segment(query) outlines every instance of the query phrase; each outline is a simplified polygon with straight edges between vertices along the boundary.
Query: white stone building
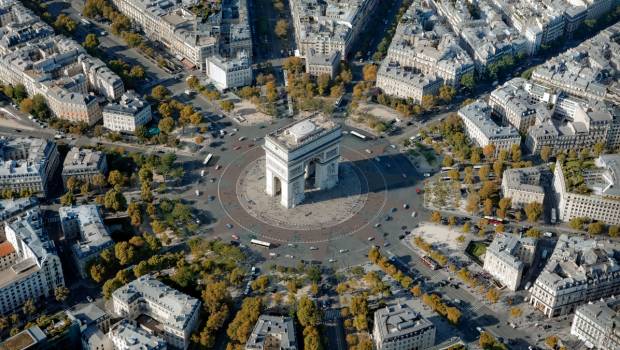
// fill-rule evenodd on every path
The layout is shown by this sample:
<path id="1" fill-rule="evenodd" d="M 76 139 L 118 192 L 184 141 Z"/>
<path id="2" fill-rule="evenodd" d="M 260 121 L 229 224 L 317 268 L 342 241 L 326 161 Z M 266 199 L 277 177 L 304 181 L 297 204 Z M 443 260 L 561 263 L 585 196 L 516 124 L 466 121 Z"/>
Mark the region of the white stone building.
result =
<path id="1" fill-rule="evenodd" d="M 106 313 L 95 305 L 92 303 L 82 306 L 77 306 L 67 311 L 68 318 L 79 325 L 81 334 L 80 338 L 83 350 L 113 350 L 112 342 L 106 334 L 111 326 L 111 317 Z"/>
<path id="2" fill-rule="evenodd" d="M 577 337 L 589 348 L 594 348 L 602 350 L 613 350 L 620 349 L 620 300 L 612 296 L 611 298 L 604 300 L 590 302 L 577 308 L 571 327 L 571 334 Z"/>
<path id="3" fill-rule="evenodd" d="M 107 171 L 107 161 L 106 156 L 103 152 L 90 149 L 81 149 L 73 146 L 67 154 L 63 163 L 62 174 L 63 183 L 66 185 L 68 179 L 72 177 L 82 182 L 87 182 L 91 183 L 95 175 L 106 175 Z"/>
<path id="4" fill-rule="evenodd" d="M 14 138 L 12 139 L 0 139 L 0 190 L 9 189 L 18 192 L 22 190 L 28 190 L 34 193 L 39 192 L 47 196 L 49 189 L 49 184 L 59 164 L 59 158 L 56 144 L 54 142 L 42 139 L 30 138 Z"/>
<path id="5" fill-rule="evenodd" d="M 114 291 L 112 296 L 114 312 L 118 316 L 134 320 L 141 316 L 147 316 L 155 322 L 159 324 L 160 336 L 165 340 L 169 347 L 177 349 L 187 349 L 190 343 L 190 336 L 198 325 L 201 305 L 200 301 L 167 286 L 150 275 L 145 275 Z"/>
<path id="6" fill-rule="evenodd" d="M 405 350 L 416 349 L 421 350 L 433 347 L 435 343 L 435 339 L 436 329 L 433 323 L 426 319 L 416 312 L 406 303 L 398 302 L 397 304 L 391 305 L 378 309 L 374 314 L 373 338 L 377 350 Z"/>
<path id="7" fill-rule="evenodd" d="M 479 100 L 459 109 L 458 114 L 463 121 L 468 136 L 477 144 L 482 148 L 490 144 L 494 145 L 496 154 L 503 150 L 510 151 L 513 145 L 520 145 L 521 138 L 516 128 L 512 126 L 498 126 L 491 118 L 491 109 L 484 101 Z"/>
<path id="8" fill-rule="evenodd" d="M 130 321 L 126 320 L 121 320 L 121 321 L 113 325 L 107 335 L 115 350 L 166 350 L 167 348 L 166 342 L 160 337 L 149 333 Z"/>
<path id="9" fill-rule="evenodd" d="M 596 159 L 593 169 L 580 169 L 578 175 L 584 178 L 584 185 L 587 193 L 580 193 L 570 187 L 565 170 L 559 160 L 556 164 L 554 172 L 554 191 L 558 201 L 559 213 L 559 220 L 566 222 L 576 217 L 583 217 L 604 222 L 611 225 L 620 225 L 620 190 L 617 185 L 620 181 L 620 155 L 616 154 L 601 155 Z"/>
<path id="10" fill-rule="evenodd" d="M 103 123 L 104 127 L 110 130 L 118 132 L 135 133 L 137 127 L 146 125 L 152 118 L 151 108 L 150 104 L 140 97 L 133 91 L 129 91 L 122 95 L 119 103 L 111 103 L 105 106 L 103 110 Z"/>
<path id="11" fill-rule="evenodd" d="M 253 77 L 252 72 L 252 66 L 249 57 L 244 53 L 240 53 L 236 58 L 224 58 L 218 55 L 211 56 L 206 59 L 206 74 L 216 87 L 220 90 L 225 90 L 230 88 L 234 88 L 251 85 Z"/>
<path id="12" fill-rule="evenodd" d="M 474 63 L 468 53 L 459 45 L 457 36 L 448 28 L 444 24 L 440 17 L 436 14 L 427 1 L 421 0 L 415 0 L 403 16 L 397 27 L 384 62 L 398 62 L 400 66 L 407 67 L 416 73 L 420 73 L 426 76 L 435 76 L 441 79 L 443 84 L 459 86 L 461 77 L 474 71 Z"/>
<path id="13" fill-rule="evenodd" d="M 411 99 L 417 103 L 421 103 L 424 96 L 436 95 L 442 84 L 442 80 L 433 75 L 426 76 L 420 73 L 415 73 L 402 67 L 397 63 L 384 61 L 380 66 L 377 72 L 377 77 L 376 86 L 382 90 L 385 94 L 406 99 Z"/>
<path id="14" fill-rule="evenodd" d="M 267 350 L 271 349 L 290 350 L 298 350 L 296 336 L 294 325 L 294 321 L 290 317 L 280 316 L 261 315 L 254 327 L 245 345 L 245 350 Z"/>
<path id="15" fill-rule="evenodd" d="M 103 219 L 97 205 L 81 205 L 73 207 L 60 207 L 59 212 L 60 220 L 65 239 L 70 240 L 77 239 L 77 242 L 71 246 L 74 262 L 82 278 L 86 278 L 90 275 L 86 265 L 94 258 L 98 257 L 102 251 L 114 245 L 109 233 L 103 223 Z"/>
<path id="16" fill-rule="evenodd" d="M 524 207 L 526 204 L 534 202 L 543 204 L 545 195 L 545 190 L 541 184 L 541 168 L 537 167 L 529 167 L 525 168 L 514 168 L 508 169 L 503 172 L 501 187 L 503 197 L 511 198 L 511 203 L 513 207 Z"/>
<path id="17" fill-rule="evenodd" d="M 305 62 L 306 72 L 307 73 L 314 77 L 318 77 L 323 74 L 329 75 L 331 79 L 334 79 L 337 75 L 340 63 L 340 57 L 341 59 L 340 51 L 333 51 L 330 55 L 320 54 L 316 53 L 314 49 L 311 49 L 306 56 Z"/>
<path id="18" fill-rule="evenodd" d="M 585 303 L 618 294 L 620 290 L 620 265 L 617 259 L 618 253 L 618 245 L 607 240 L 584 239 L 583 236 L 562 234 L 544 268 L 530 289 L 529 303 L 548 317 L 555 317 L 572 313 L 580 306 Z"/>
<path id="19" fill-rule="evenodd" d="M 533 263 L 535 255 L 537 242 L 536 239 L 528 237 L 521 238 L 508 234 L 497 234 L 490 246 L 486 250 L 483 268 L 489 273 L 498 281 L 507 287 L 510 291 L 516 291 L 520 286 L 525 269 Z"/>
<path id="20" fill-rule="evenodd" d="M 64 278 L 60 260 L 53 242 L 44 230 L 41 215 L 38 209 L 31 209 L 19 218 L 4 223 L 4 230 L 7 240 L 13 248 L 12 261 L 9 267 L 0 271 L 0 313 L 6 315 L 18 309 L 29 299 L 36 300 L 53 296 L 55 287 L 64 286 Z"/>
<path id="21" fill-rule="evenodd" d="M 264 148 L 266 155 L 266 193 L 271 196 L 280 195 L 280 205 L 290 209 L 304 200 L 306 186 L 322 190 L 333 188 L 338 182 L 340 150 L 340 141 L 342 137 L 341 126 L 325 115 L 317 114 L 268 134 L 265 138 Z"/>
<path id="22" fill-rule="evenodd" d="M 335 51 L 339 51 L 342 57 L 347 57 L 351 50 L 353 42 L 357 39 L 359 34 L 364 28 L 378 1 L 374 0 L 359 0 L 343 1 L 329 0 L 324 2 L 317 0 L 289 0 L 295 33 L 295 40 L 299 55 L 306 56 L 311 49 L 315 50 L 316 54 L 329 55 Z"/>

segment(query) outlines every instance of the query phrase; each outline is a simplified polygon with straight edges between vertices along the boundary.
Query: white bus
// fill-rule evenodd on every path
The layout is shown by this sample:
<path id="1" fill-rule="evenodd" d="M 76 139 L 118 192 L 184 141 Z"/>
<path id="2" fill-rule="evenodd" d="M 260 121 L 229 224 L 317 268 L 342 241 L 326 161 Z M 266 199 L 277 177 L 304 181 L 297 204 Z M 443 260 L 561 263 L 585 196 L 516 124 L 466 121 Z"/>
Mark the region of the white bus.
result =
<path id="1" fill-rule="evenodd" d="M 556 209 L 554 208 L 552 208 L 551 213 L 551 223 L 554 224 L 557 222 L 556 211 Z"/>
<path id="2" fill-rule="evenodd" d="M 205 159 L 204 158 L 203 165 L 207 165 L 209 163 L 213 156 L 210 152 Z"/>
<path id="3" fill-rule="evenodd" d="M 355 131 L 350 131 L 350 134 L 355 136 L 363 140 L 366 140 L 367 138 L 366 136 L 362 134 Z"/>
<path id="4" fill-rule="evenodd" d="M 250 243 L 256 245 L 264 247 L 269 248 L 271 247 L 271 243 L 255 239 L 251 239 Z"/>

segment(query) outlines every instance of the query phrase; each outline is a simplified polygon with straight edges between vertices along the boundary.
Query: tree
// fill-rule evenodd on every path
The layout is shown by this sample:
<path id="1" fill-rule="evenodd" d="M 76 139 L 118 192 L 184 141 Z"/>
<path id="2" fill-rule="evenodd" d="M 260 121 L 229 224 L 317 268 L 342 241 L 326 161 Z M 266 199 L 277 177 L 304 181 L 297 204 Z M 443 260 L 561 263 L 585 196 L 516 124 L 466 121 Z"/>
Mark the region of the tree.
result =
<path id="1" fill-rule="evenodd" d="M 543 208 L 541 204 L 537 202 L 533 202 L 526 204 L 524 208 L 527 218 L 528 221 L 533 223 L 537 221 L 541 215 L 543 211 Z"/>
<path id="2" fill-rule="evenodd" d="M 113 170 L 109 172 L 108 179 L 108 183 L 112 185 L 113 186 L 121 186 L 124 184 L 125 180 L 124 176 L 117 170 Z"/>
<path id="3" fill-rule="evenodd" d="M 450 307 L 446 308 L 446 317 L 450 323 L 454 325 L 458 325 L 461 317 L 461 313 L 458 308 L 454 307 Z"/>
<path id="4" fill-rule="evenodd" d="M 577 230 L 582 230 L 584 225 L 587 221 L 587 219 L 585 218 L 580 217 L 576 217 L 569 220 L 569 226 L 574 229 Z"/>
<path id="5" fill-rule="evenodd" d="M 480 150 L 478 147 L 471 149 L 471 153 L 470 160 L 472 164 L 478 164 L 481 160 Z"/>
<path id="6" fill-rule="evenodd" d="M 0 332 L 2 332 L 9 327 L 9 320 L 4 316 L 0 316 Z"/>
<path id="7" fill-rule="evenodd" d="M 487 180 L 490 173 L 490 169 L 488 165 L 484 165 L 479 169 L 478 174 L 479 178 L 484 181 Z"/>
<path id="8" fill-rule="evenodd" d="M 521 159 L 521 150 L 520 145 L 516 144 L 513 144 L 511 147 L 511 157 L 513 162 L 519 162 Z"/>
<path id="9" fill-rule="evenodd" d="M 297 307 L 297 317 L 299 322 L 302 327 L 313 326 L 317 326 L 321 319 L 321 313 L 315 302 L 306 296 L 302 296 L 299 301 Z"/>
<path id="10" fill-rule="evenodd" d="M 74 192 L 75 192 L 80 185 L 79 181 L 73 176 L 71 176 L 67 179 L 66 186 L 66 187 L 69 191 Z"/>
<path id="11" fill-rule="evenodd" d="M 265 275 L 261 275 L 252 282 L 251 287 L 253 291 L 260 291 L 261 293 L 265 291 L 268 286 L 269 282 L 269 276 Z"/>
<path id="12" fill-rule="evenodd" d="M 525 235 L 528 237 L 536 238 L 540 238 L 542 235 L 541 231 L 535 228 L 530 228 L 530 229 L 526 231 Z"/>
<path id="13" fill-rule="evenodd" d="M 96 49 L 99 45 L 100 44 L 98 39 L 96 35 L 92 33 L 88 33 L 90 34 L 87 34 L 84 41 L 82 45 L 85 49 L 91 52 Z"/>
<path id="14" fill-rule="evenodd" d="M 164 117 L 166 118 L 161 119 L 158 124 L 158 128 L 165 134 L 169 134 L 170 133 L 174 130 L 175 122 L 173 118 L 169 117 Z"/>
<path id="15" fill-rule="evenodd" d="M 540 155 L 541 159 L 545 162 L 548 162 L 549 158 L 550 158 L 552 149 L 549 146 L 545 145 L 544 147 L 543 145 L 540 151 Z"/>
<path id="16" fill-rule="evenodd" d="M 495 155 L 495 151 L 496 149 L 494 144 L 489 144 L 483 147 L 483 153 L 485 157 L 485 158 L 490 159 Z"/>
<path id="17" fill-rule="evenodd" d="M 450 216 L 448 219 L 448 224 L 449 226 L 453 226 L 456 225 L 456 218 L 454 216 Z"/>
<path id="18" fill-rule="evenodd" d="M 620 226 L 616 225 L 613 225 L 608 228 L 608 232 L 609 236 L 613 237 L 617 237 L 620 232 Z"/>
<path id="19" fill-rule="evenodd" d="M 470 91 L 474 90 L 475 85 L 475 81 L 473 72 L 469 72 L 461 76 L 460 81 L 460 85 L 464 88 Z"/>
<path id="20" fill-rule="evenodd" d="M 479 340 L 479 344 L 482 349 L 490 349 L 494 346 L 496 341 L 494 337 L 487 332 L 482 332 L 480 335 Z"/>
<path id="21" fill-rule="evenodd" d="M 552 336 L 548 336 L 545 340 L 545 345 L 546 345 L 551 349 L 556 349 L 556 348 L 558 344 L 558 340 L 557 336 L 553 335 Z"/>
<path id="22" fill-rule="evenodd" d="M 20 102 L 19 107 L 20 111 L 27 114 L 31 113 L 31 112 L 33 108 L 33 100 L 29 98 L 25 98 Z"/>
<path id="23" fill-rule="evenodd" d="M 235 107 L 233 102 L 229 100 L 225 100 L 220 102 L 220 107 L 226 112 L 231 112 L 234 108 Z"/>
<path id="24" fill-rule="evenodd" d="M 64 195 L 60 197 L 60 204 L 64 206 L 70 206 L 74 204 L 75 202 L 75 198 L 73 192 L 69 191 L 64 194 Z"/>
<path id="25" fill-rule="evenodd" d="M 450 103 L 456 94 L 456 90 L 452 86 L 448 85 L 444 85 L 440 87 L 439 92 L 439 97 L 443 102 L 447 104 Z"/>
<path id="26" fill-rule="evenodd" d="M 114 252 L 115 256 L 118 260 L 121 265 L 129 265 L 133 260 L 135 256 L 135 248 L 127 242 L 120 242 L 115 244 L 114 248 Z"/>
<path id="27" fill-rule="evenodd" d="M 448 171 L 448 175 L 450 178 L 451 179 L 455 181 L 459 180 L 460 176 L 459 171 L 455 169 L 453 169 Z"/>
<path id="28" fill-rule="evenodd" d="M 90 271 L 90 275 L 93 280 L 98 283 L 102 282 L 104 277 L 106 273 L 106 270 L 104 266 L 100 264 L 96 263 L 92 265 L 91 266 Z"/>
<path id="29" fill-rule="evenodd" d="M 493 202 L 490 198 L 486 198 L 484 201 L 483 206 L 483 210 L 484 214 L 489 216 L 493 214 Z"/>
<path id="30" fill-rule="evenodd" d="M 503 162 L 499 160 L 496 160 L 493 164 L 493 170 L 495 174 L 495 175 L 498 180 L 502 178 L 503 168 Z"/>
<path id="31" fill-rule="evenodd" d="M 473 214 L 477 212 L 479 207 L 480 196 L 478 193 L 474 192 L 468 195 L 466 205 L 466 211 L 470 213 L 471 214 Z"/>
<path id="32" fill-rule="evenodd" d="M 29 299 L 23 304 L 22 309 L 23 313 L 30 316 L 34 314 L 36 311 L 37 310 L 33 300 L 31 299 Z"/>
<path id="33" fill-rule="evenodd" d="M 368 81 L 375 81 L 377 76 L 377 71 L 378 67 L 374 64 L 371 63 L 367 64 L 363 67 L 363 80 Z"/>
<path id="34" fill-rule="evenodd" d="M 440 212 L 436 211 L 434 211 L 431 215 L 431 220 L 436 223 L 442 222 L 441 221 L 442 217 Z"/>
<path id="35" fill-rule="evenodd" d="M 451 167 L 454 163 L 454 162 L 451 156 L 447 155 L 445 156 L 444 157 L 442 163 L 444 167 Z"/>
<path id="36" fill-rule="evenodd" d="M 520 317 L 522 314 L 522 310 L 520 308 L 516 307 L 512 307 L 510 310 L 510 313 L 511 317 L 516 318 Z"/>
<path id="37" fill-rule="evenodd" d="M 115 211 L 120 211 L 125 210 L 127 205 L 126 200 L 122 193 L 115 189 L 111 189 L 105 194 L 104 199 L 104 206 L 108 209 Z"/>
<path id="38" fill-rule="evenodd" d="M 144 69 L 142 66 L 138 65 L 134 65 L 129 72 L 129 77 L 131 77 L 133 79 L 138 79 L 136 80 L 144 79 L 146 74 Z"/>
<path id="39" fill-rule="evenodd" d="M 435 107 L 435 97 L 432 95 L 425 95 L 422 97 L 421 106 L 425 111 L 428 111 Z"/>
<path id="40" fill-rule="evenodd" d="M 151 97 L 156 100 L 161 101 L 162 101 L 168 98 L 171 94 L 169 90 L 165 87 L 162 85 L 156 85 L 151 91 Z"/>
<path id="41" fill-rule="evenodd" d="M 593 147 L 593 151 L 594 155 L 598 157 L 599 156 L 604 152 L 605 148 L 605 144 L 601 142 L 597 142 Z"/>
<path id="42" fill-rule="evenodd" d="M 279 19 L 276 23 L 274 30 L 274 32 L 280 39 L 284 39 L 287 37 L 288 31 L 288 23 L 287 21 L 283 19 Z"/>
<path id="43" fill-rule="evenodd" d="M 469 222 L 465 222 L 465 223 L 462 228 L 462 232 L 465 233 L 469 233 L 471 230 L 471 226 Z"/>
<path id="44" fill-rule="evenodd" d="M 499 300 L 499 292 L 494 288 L 490 288 L 487 292 L 485 296 L 488 301 L 494 304 Z"/>
<path id="45" fill-rule="evenodd" d="M 69 294 L 69 290 L 67 287 L 63 286 L 60 286 L 54 289 L 54 291 L 55 299 L 59 302 L 63 302 L 68 298 Z"/>
<path id="46" fill-rule="evenodd" d="M 601 234 L 604 230 L 605 226 L 602 222 L 598 221 L 594 221 L 588 225 L 588 233 L 591 235 L 597 235 Z"/>

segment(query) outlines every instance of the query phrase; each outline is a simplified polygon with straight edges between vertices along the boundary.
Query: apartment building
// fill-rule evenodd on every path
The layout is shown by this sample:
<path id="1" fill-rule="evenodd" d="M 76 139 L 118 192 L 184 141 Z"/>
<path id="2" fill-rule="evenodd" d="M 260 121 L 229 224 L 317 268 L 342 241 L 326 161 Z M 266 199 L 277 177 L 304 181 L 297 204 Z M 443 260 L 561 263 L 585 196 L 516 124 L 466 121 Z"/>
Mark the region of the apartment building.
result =
<path id="1" fill-rule="evenodd" d="M 340 56 L 340 51 L 334 51 L 328 55 L 320 54 L 316 53 L 312 48 L 306 56 L 305 62 L 306 72 L 307 73 L 316 78 L 323 74 L 329 75 L 331 79 L 334 79 L 338 73 L 340 62 L 341 54 Z"/>
<path id="2" fill-rule="evenodd" d="M 545 146 L 554 151 L 567 151 L 573 149 L 591 148 L 597 143 L 601 143 L 612 149 L 620 146 L 620 116 L 616 113 L 614 104 L 604 101 L 591 99 L 586 100 L 570 96 L 561 91 L 519 78 L 514 78 L 492 92 L 489 99 L 489 105 L 493 108 L 493 113 L 502 117 L 503 121 L 509 123 L 518 128 L 521 133 L 526 134 L 525 146 L 533 153 L 538 153 Z"/>
<path id="3" fill-rule="evenodd" d="M 191 334 L 198 324 L 201 305 L 200 301 L 167 286 L 150 275 L 144 275 L 116 290 L 112 295 L 114 312 L 117 316 L 139 321 L 146 319 L 145 323 L 158 325 L 155 329 L 156 334 L 164 339 L 169 347 L 177 349 L 188 349 Z"/>
<path id="4" fill-rule="evenodd" d="M 586 99 L 605 100 L 616 104 L 620 102 L 620 85 L 618 81 L 620 61 L 620 23 L 616 23 L 602 31 L 592 38 L 583 42 L 576 47 L 572 48 L 536 67 L 531 76 L 533 81 L 561 90 L 570 95 Z"/>
<path id="5" fill-rule="evenodd" d="M 485 67 L 501 59 L 505 56 L 515 56 L 527 53 L 527 41 L 516 29 L 511 27 L 504 22 L 502 14 L 487 0 L 472 2 L 465 2 L 446 0 L 429 0 L 429 4 L 449 23 L 453 31 L 459 35 L 465 48 L 474 61 L 477 70 L 483 71 Z"/>
<path id="6" fill-rule="evenodd" d="M 498 281 L 512 291 L 516 291 L 520 286 L 525 269 L 532 265 L 535 256 L 537 241 L 535 238 L 527 237 L 520 238 L 509 234 L 498 234 L 486 250 L 483 269 L 489 273 Z"/>
<path id="7" fill-rule="evenodd" d="M 620 348 L 620 300 L 613 296 L 599 301 L 591 301 L 577 308 L 571 327 L 571 334 L 577 337 L 589 348 L 594 348 L 602 350 L 614 350 Z"/>
<path id="8" fill-rule="evenodd" d="M 70 320 L 78 324 L 80 329 L 80 339 L 83 350 L 113 350 L 112 343 L 106 333 L 110 329 L 111 323 L 111 316 L 92 303 L 81 306 L 77 306 L 67 311 L 67 315 Z"/>
<path id="9" fill-rule="evenodd" d="M 28 190 L 34 193 L 40 193 L 44 195 L 48 195 L 50 182 L 59 164 L 59 158 L 56 144 L 54 142 L 42 139 L 28 138 L 0 138 L 0 190 L 9 189 L 18 192 L 22 190 Z"/>
<path id="10" fill-rule="evenodd" d="M 281 316 L 261 315 L 254 327 L 245 345 L 245 350 L 267 350 L 271 349 L 290 350 L 298 350 L 296 336 L 294 325 L 294 321 L 289 317 Z"/>
<path id="11" fill-rule="evenodd" d="M 426 76 L 422 74 L 413 72 L 402 67 L 397 62 L 388 62 L 384 61 L 380 66 L 377 72 L 377 77 L 376 86 L 382 90 L 385 94 L 406 99 L 410 98 L 417 103 L 421 103 L 424 96 L 433 95 L 437 94 L 442 84 L 442 80 L 434 75 Z"/>
<path id="12" fill-rule="evenodd" d="M 43 227 L 42 219 L 38 208 L 34 208 L 17 218 L 4 223 L 4 230 L 7 242 L 12 246 L 14 253 L 12 253 L 10 267 L 0 270 L 0 313 L 6 315 L 18 309 L 28 300 L 36 300 L 53 296 L 55 287 L 64 286 L 64 279 L 61 264 L 54 243 L 47 235 Z"/>
<path id="13" fill-rule="evenodd" d="M 45 98 L 49 108 L 55 117 L 77 123 L 95 124 L 101 117 L 101 108 L 96 98 L 89 90 L 113 100 L 124 91 L 122 80 L 102 63 L 103 62 L 88 55 L 78 43 L 61 35 L 53 35 L 51 29 L 27 10 L 16 0 L 8 0 L 0 4 L 0 12 L 5 14 L 2 18 L 2 28 L 4 44 L 0 43 L 0 81 L 5 84 L 23 84 L 30 96 L 40 94 Z"/>
<path id="14" fill-rule="evenodd" d="M 20 198 L 0 200 L 0 221 L 4 221 L 14 217 L 37 205 L 39 201 L 34 197 L 24 197 Z"/>
<path id="15" fill-rule="evenodd" d="M 502 195 L 505 198 L 511 198 L 511 204 L 513 208 L 518 208 L 534 202 L 543 204 L 545 195 L 545 190 L 541 182 L 542 169 L 539 167 L 528 167 L 524 168 L 514 168 L 508 169 L 503 172 L 501 185 Z"/>
<path id="16" fill-rule="evenodd" d="M 133 91 L 128 91 L 122 95 L 118 103 L 110 103 L 105 106 L 103 110 L 103 123 L 104 127 L 110 130 L 118 132 L 134 133 L 139 126 L 143 126 L 152 120 L 152 113 L 150 104 Z"/>
<path id="17" fill-rule="evenodd" d="M 586 239 L 578 235 L 571 235 L 561 234 L 552 254 L 530 290 L 529 303 L 535 308 L 548 317 L 555 317 L 572 313 L 580 306 L 588 302 L 618 294 L 620 290 L 620 266 L 617 259 L 619 246 L 607 240 Z"/>
<path id="18" fill-rule="evenodd" d="M 106 156 L 103 152 L 90 149 L 83 149 L 76 147 L 72 147 L 67 154 L 63 163 L 62 174 L 63 183 L 66 185 L 68 179 L 72 177 L 83 183 L 87 182 L 92 183 L 94 175 L 106 175 L 107 171 L 107 161 Z"/>
<path id="19" fill-rule="evenodd" d="M 445 85 L 459 86 L 461 77 L 474 71 L 474 63 L 468 53 L 459 45 L 457 36 L 448 28 L 444 24 L 427 2 L 423 0 L 415 0 L 403 16 L 397 27 L 386 57 L 385 62 L 397 62 L 402 66 L 407 67 L 416 72 L 429 76 L 436 76 L 442 80 Z"/>
<path id="20" fill-rule="evenodd" d="M 343 1 L 329 0 L 324 2 L 319 0 L 289 0 L 295 33 L 298 54 L 305 57 L 312 48 L 317 54 L 328 55 L 335 51 L 339 51 L 342 57 L 347 57 L 351 51 L 352 45 L 366 25 L 370 14 L 374 9 L 378 2 L 377 0 L 361 0 Z"/>
<path id="21" fill-rule="evenodd" d="M 421 350 L 431 348 L 435 343 L 435 337 L 436 329 L 433 323 L 426 319 L 412 309 L 410 305 L 405 302 L 400 301 L 395 304 L 386 306 L 375 311 L 374 318 L 373 336 L 377 350 L 400 350 L 417 349 Z"/>
<path id="22" fill-rule="evenodd" d="M 473 141 L 481 147 L 484 147 L 490 144 L 494 145 L 496 154 L 503 150 L 510 151 L 513 145 L 520 145 L 521 138 L 516 128 L 512 126 L 498 126 L 491 118 L 491 109 L 487 103 L 481 100 L 478 100 L 470 104 L 459 109 L 458 114 L 463 121 L 467 134 Z"/>
<path id="23" fill-rule="evenodd" d="M 102 251 L 113 246 L 114 244 L 107 229 L 104 225 L 101 213 L 97 205 L 82 205 L 71 207 L 59 207 L 59 215 L 62 229 L 66 240 L 78 240 L 71 247 L 74 262 L 82 278 L 87 278 L 89 275 L 87 268 L 88 263 L 94 258 L 98 257 Z"/>
<path id="24" fill-rule="evenodd" d="M 107 335 L 111 343 L 114 350 L 166 350 L 167 348 L 166 342 L 160 337 L 148 332 L 129 320 L 121 320 L 121 321 L 113 325 Z"/>
<path id="25" fill-rule="evenodd" d="M 616 154 L 600 155 L 594 162 L 593 166 L 589 168 L 581 168 L 576 170 L 570 169 L 558 161 L 555 165 L 553 186 L 559 209 L 559 220 L 566 222 L 576 217 L 584 217 L 614 225 L 620 225 L 620 189 L 617 185 L 620 181 L 620 155 Z M 570 181 L 576 176 L 583 178 L 583 182 L 577 186 Z"/>
<path id="26" fill-rule="evenodd" d="M 206 59 L 206 74 L 217 89 L 222 90 L 251 85 L 253 79 L 251 62 L 247 54 L 241 51 L 236 58 L 224 58 L 218 55 L 211 56 Z"/>
<path id="27" fill-rule="evenodd" d="M 121 12 L 135 23 L 140 26 L 148 38 L 161 43 L 174 55 L 192 65 L 204 71 L 207 57 L 218 53 L 222 23 L 222 11 L 212 14 L 207 18 L 201 18 L 193 13 L 181 3 L 155 0 L 113 0 L 112 2 L 117 8 Z"/>

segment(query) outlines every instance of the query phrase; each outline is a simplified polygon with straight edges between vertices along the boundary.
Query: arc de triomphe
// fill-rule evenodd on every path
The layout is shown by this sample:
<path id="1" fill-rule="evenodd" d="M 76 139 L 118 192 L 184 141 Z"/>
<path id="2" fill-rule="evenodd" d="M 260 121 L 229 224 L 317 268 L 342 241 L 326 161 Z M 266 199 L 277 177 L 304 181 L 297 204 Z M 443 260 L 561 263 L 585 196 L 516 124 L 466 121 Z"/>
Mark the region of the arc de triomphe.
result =
<path id="1" fill-rule="evenodd" d="M 280 204 L 287 208 L 291 208 L 302 202 L 307 188 L 317 190 L 324 190 L 332 188 L 338 183 L 338 163 L 340 156 L 339 144 L 342 137 L 341 127 L 331 119 L 321 114 L 317 114 L 277 130 L 267 135 L 265 139 L 264 149 L 266 154 L 266 193 L 270 196 L 281 195 Z"/>

